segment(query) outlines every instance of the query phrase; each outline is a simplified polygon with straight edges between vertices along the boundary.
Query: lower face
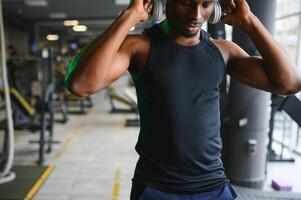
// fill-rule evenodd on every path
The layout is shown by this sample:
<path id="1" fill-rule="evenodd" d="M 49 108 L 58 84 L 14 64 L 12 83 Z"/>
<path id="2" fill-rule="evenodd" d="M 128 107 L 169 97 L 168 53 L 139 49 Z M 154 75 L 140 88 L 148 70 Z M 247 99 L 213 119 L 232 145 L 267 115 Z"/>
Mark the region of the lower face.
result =
<path id="1" fill-rule="evenodd" d="M 204 11 L 204 14 L 203 19 L 194 19 L 189 15 L 191 15 L 190 10 L 182 6 L 181 5 L 177 0 L 173 0 L 173 4 L 169 4 L 169 8 L 167 8 L 166 16 L 169 24 L 173 30 L 182 36 L 189 38 L 197 36 L 200 31 L 201 27 L 202 27 L 206 20 L 210 15 L 212 11 Z"/>
<path id="2" fill-rule="evenodd" d="M 168 21 L 172 29 L 174 30 L 179 34 L 187 38 L 190 38 L 196 36 L 199 32 L 201 28 L 204 23 L 205 22 L 199 23 L 187 22 L 183 22 L 178 19 L 177 18 L 174 14 L 173 16 L 169 17 L 168 16 Z"/>

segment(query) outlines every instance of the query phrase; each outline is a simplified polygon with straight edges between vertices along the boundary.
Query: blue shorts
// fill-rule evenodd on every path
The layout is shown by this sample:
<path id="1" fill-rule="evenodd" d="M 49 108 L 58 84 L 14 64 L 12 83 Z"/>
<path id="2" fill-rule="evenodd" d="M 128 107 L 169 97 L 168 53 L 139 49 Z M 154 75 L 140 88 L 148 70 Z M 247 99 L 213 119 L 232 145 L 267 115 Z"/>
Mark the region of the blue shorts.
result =
<path id="1" fill-rule="evenodd" d="M 141 185 L 133 184 L 130 200 L 232 200 L 236 199 L 237 196 L 234 190 L 231 186 L 232 185 L 225 185 L 224 187 L 210 191 L 192 194 L 180 194 L 176 193 L 166 192 L 150 187 Z"/>

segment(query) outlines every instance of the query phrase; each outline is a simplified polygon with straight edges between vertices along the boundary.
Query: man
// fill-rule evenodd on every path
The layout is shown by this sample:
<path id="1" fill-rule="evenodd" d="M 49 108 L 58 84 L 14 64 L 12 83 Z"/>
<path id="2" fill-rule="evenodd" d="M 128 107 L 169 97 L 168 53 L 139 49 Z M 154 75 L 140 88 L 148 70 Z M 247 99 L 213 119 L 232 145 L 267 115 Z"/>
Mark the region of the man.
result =
<path id="1" fill-rule="evenodd" d="M 216 1 L 212 0 L 167 0 L 165 21 L 146 30 L 144 34 L 136 35 L 127 35 L 130 29 L 140 21 L 148 21 L 148 14 L 145 10 L 149 5 L 142 0 L 133 0 L 131 5 L 121 14 L 105 33 L 91 43 L 74 59 L 70 72 L 66 77 L 67 86 L 71 92 L 79 96 L 88 96 L 104 88 L 120 77 L 125 71 L 129 70 L 136 86 L 140 116 L 141 128 L 136 149 L 140 157 L 137 164 L 134 177 L 131 196 L 132 200 L 143 200 L 154 199 L 158 200 L 181 199 L 235 199 L 236 195 L 226 178 L 220 156 L 221 147 L 219 109 L 219 86 L 226 72 L 235 78 L 250 86 L 273 93 L 286 95 L 295 93 L 301 90 L 301 78 L 297 75 L 294 64 L 278 45 L 260 22 L 250 10 L 246 0 L 227 0 L 226 14 L 223 18 L 223 22 L 240 28 L 248 34 L 261 54 L 262 58 L 250 56 L 238 46 L 231 42 L 223 40 L 211 40 L 208 34 L 200 28 L 208 20 L 214 9 Z"/>

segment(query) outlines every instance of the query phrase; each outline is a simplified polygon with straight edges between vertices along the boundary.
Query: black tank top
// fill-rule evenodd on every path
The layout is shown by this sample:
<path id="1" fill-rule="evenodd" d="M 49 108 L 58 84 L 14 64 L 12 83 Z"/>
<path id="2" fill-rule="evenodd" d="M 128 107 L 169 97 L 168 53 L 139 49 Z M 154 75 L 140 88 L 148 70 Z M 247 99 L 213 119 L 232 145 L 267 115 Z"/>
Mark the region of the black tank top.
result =
<path id="1" fill-rule="evenodd" d="M 225 66 L 223 58 L 219 50 L 210 40 L 209 33 L 201 30 L 201 42 L 194 46 L 183 46 L 169 40 L 157 25 L 145 31 L 151 42 L 150 54 L 142 74 L 138 77 L 131 71 L 137 93 L 141 127 L 136 149 L 140 157 L 137 164 L 133 180 L 165 191 L 185 193 L 192 193 L 206 191 L 221 187 L 229 182 L 225 175 L 221 158 L 222 143 L 220 133 L 219 86 L 224 78 Z"/>

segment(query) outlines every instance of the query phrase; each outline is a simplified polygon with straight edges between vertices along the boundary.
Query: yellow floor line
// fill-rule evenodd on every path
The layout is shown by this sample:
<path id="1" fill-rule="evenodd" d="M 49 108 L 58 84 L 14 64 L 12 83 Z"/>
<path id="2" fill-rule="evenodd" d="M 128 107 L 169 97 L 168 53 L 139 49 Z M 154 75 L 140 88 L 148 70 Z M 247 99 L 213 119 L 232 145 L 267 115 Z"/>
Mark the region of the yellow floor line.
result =
<path id="1" fill-rule="evenodd" d="M 82 123 L 78 125 L 77 128 L 78 134 L 80 130 L 84 125 L 84 123 Z"/>
<path id="2" fill-rule="evenodd" d="M 118 168 L 115 172 L 115 180 L 113 186 L 113 200 L 118 200 L 119 196 L 120 186 L 120 180 L 121 170 L 119 169 Z"/>
<path id="3" fill-rule="evenodd" d="M 62 148 L 55 153 L 53 157 L 55 159 L 57 159 L 62 156 L 62 155 L 67 149 L 69 145 L 73 142 L 74 138 L 74 136 L 72 135 L 70 136 L 69 136 L 65 142 L 63 144 Z"/>
<path id="4" fill-rule="evenodd" d="M 66 140 L 63 144 L 61 149 L 60 149 L 54 154 L 53 159 L 57 159 L 60 158 L 67 149 L 69 146 L 69 145 L 73 143 L 75 136 L 75 135 L 79 135 L 81 131 L 80 131 L 84 124 L 82 123 L 76 126 L 76 130 L 75 133 L 71 134 Z"/>
<path id="5" fill-rule="evenodd" d="M 31 200 L 36 193 L 47 178 L 54 169 L 54 166 L 53 165 L 49 165 L 45 171 L 42 175 L 37 181 L 32 188 L 27 194 L 23 200 Z"/>
<path id="6" fill-rule="evenodd" d="M 54 169 L 54 167 L 53 165 L 49 165 L 48 167 L 42 175 L 37 181 L 32 188 L 27 194 L 25 198 L 22 200 L 31 200 L 36 193 L 42 185 L 46 179 Z M 63 144 L 61 149 L 60 149 L 55 153 L 53 157 L 54 159 L 58 159 L 67 149 L 70 144 L 74 141 L 75 135 L 79 135 L 81 131 L 80 131 L 84 124 L 82 123 L 76 127 L 76 129 L 75 133 L 71 134 L 66 140 Z M 118 187 L 118 191 L 117 194 L 119 192 L 119 188 Z"/>

